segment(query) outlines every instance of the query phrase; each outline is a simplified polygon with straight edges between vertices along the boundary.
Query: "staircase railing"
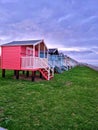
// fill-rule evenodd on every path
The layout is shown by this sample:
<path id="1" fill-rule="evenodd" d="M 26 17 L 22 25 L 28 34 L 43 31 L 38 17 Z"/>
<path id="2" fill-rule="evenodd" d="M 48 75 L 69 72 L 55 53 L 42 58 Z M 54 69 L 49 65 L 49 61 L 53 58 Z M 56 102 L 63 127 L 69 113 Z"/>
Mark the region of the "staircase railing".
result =
<path id="1" fill-rule="evenodd" d="M 52 76 L 54 77 L 54 67 L 48 60 L 48 64 L 51 72 L 52 72 Z"/>
<path id="2" fill-rule="evenodd" d="M 53 77 L 54 75 L 54 68 L 49 65 L 48 63 L 48 59 L 46 58 L 42 58 L 29 56 L 25 56 L 21 58 L 21 67 L 24 68 L 30 68 L 34 69 L 39 68 L 44 68 L 48 73 L 48 81 L 50 78 L 50 74 L 52 74 Z M 50 72 L 51 70 L 51 73 Z"/>
<path id="3" fill-rule="evenodd" d="M 31 56 L 24 56 L 22 57 L 21 58 L 21 68 L 33 68 L 34 64 L 34 58 Z"/>
<path id="4" fill-rule="evenodd" d="M 25 56 L 21 57 L 21 68 L 33 68 L 31 69 L 38 68 L 44 68 L 48 67 L 48 60 L 46 58 L 42 58 L 29 56 Z"/>
<path id="5" fill-rule="evenodd" d="M 52 73 L 51 77 L 52 76 L 54 76 L 54 68 L 49 66 L 48 63 L 48 59 L 46 58 L 40 58 L 36 57 L 38 58 L 34 58 L 38 60 L 37 63 L 37 65 L 38 63 L 40 67 L 38 68 L 44 68 L 48 73 L 48 81 L 50 78 L 50 73 L 51 75 L 50 70 Z M 35 61 L 35 63 L 36 63 L 36 62 Z"/>
<path id="6" fill-rule="evenodd" d="M 48 65 L 48 58 L 47 60 L 43 60 L 43 58 L 40 58 L 39 61 L 40 66 L 46 70 L 48 74 L 47 77 L 48 75 L 48 81 L 50 78 L 50 67 Z"/>

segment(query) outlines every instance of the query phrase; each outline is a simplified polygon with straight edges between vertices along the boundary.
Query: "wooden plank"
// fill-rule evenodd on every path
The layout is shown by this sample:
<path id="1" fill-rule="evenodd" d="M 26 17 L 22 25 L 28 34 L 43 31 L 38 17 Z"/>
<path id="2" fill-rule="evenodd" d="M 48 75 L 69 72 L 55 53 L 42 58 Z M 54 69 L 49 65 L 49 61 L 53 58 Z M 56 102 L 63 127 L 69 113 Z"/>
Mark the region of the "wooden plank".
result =
<path id="1" fill-rule="evenodd" d="M 2 61 L 2 68 L 14 70 L 18 69 L 19 71 L 20 69 L 20 47 L 19 46 L 15 46 L 14 48 L 14 46 L 10 46 L 10 47 L 5 46 L 3 47 L 2 48 L 2 56 L 3 54 Z"/>

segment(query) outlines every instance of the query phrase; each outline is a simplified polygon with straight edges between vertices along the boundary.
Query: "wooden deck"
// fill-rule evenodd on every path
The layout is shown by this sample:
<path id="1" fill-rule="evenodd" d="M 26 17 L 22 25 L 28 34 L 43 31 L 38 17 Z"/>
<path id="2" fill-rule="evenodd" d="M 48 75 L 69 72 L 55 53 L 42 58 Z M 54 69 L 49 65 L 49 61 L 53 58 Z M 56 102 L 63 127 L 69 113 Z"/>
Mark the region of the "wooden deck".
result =
<path id="1" fill-rule="evenodd" d="M 21 69 L 34 69 L 43 68 L 47 68 L 48 66 L 48 59 L 47 58 L 43 58 L 28 56 L 24 56 L 26 57 L 21 57 Z"/>
<path id="2" fill-rule="evenodd" d="M 28 56 L 24 56 L 26 57 L 21 57 L 21 70 L 33 71 L 37 71 L 38 70 L 41 74 L 42 72 L 42 74 L 46 80 L 50 80 L 54 75 L 54 69 L 49 66 L 48 63 L 48 59 L 47 58 L 43 58 Z"/>

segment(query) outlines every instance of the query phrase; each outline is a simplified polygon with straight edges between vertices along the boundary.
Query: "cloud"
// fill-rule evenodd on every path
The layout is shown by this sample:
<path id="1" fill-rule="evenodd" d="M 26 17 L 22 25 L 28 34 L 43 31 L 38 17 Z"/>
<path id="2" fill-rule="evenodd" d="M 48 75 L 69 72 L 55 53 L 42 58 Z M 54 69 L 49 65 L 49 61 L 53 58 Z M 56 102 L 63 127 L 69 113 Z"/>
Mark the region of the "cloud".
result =
<path id="1" fill-rule="evenodd" d="M 97 19 L 97 15 L 93 12 L 87 12 L 91 9 L 89 9 L 89 5 L 87 6 L 89 10 L 82 10 L 86 7 L 81 7 L 81 3 L 87 3 L 76 0 L 72 0 L 65 2 L 64 0 L 55 2 L 47 1 L 49 0 L 36 1 L 34 0 L 33 2 L 25 0 L 25 4 L 24 5 L 23 0 L 19 2 L 17 6 L 11 7 L 9 6 L 12 4 L 8 4 L 5 2 L 12 2 L 12 0 L 1 0 L 6 3 L 6 6 L 0 8 L 1 14 L 0 21 L 2 26 L 0 28 L 0 34 L 5 36 L 9 36 L 10 38 L 8 39 L 12 40 L 18 38 L 39 38 L 41 37 L 47 40 L 51 47 L 54 43 L 57 47 L 69 47 L 67 46 L 74 47 L 85 47 L 85 46 L 90 48 L 93 46 L 98 44 L 98 37 L 97 39 L 98 31 L 98 26 L 96 21 L 96 26 L 91 23 L 93 22 L 88 22 Z M 90 31 L 89 32 L 88 28 L 93 26 L 96 28 L 96 33 L 94 29 Z M 79 21 L 81 24 L 79 27 L 78 25 Z M 88 24 L 84 26 L 84 23 L 90 23 Z M 19 0 L 14 0 L 17 1 Z"/>
<path id="2" fill-rule="evenodd" d="M 0 2 L 4 4 L 7 3 L 15 3 L 19 1 L 20 0 L 0 0 Z"/>
<path id="3" fill-rule="evenodd" d="M 0 24 L 3 24 L 8 21 L 8 20 L 11 16 L 10 14 L 9 16 L 9 11 L 5 10 L 0 10 L 0 16 L 1 20 L 0 18 Z"/>
<path id="4" fill-rule="evenodd" d="M 91 49 L 86 48 L 82 48 L 78 49 L 80 48 L 76 49 L 74 47 L 72 51 L 72 48 L 69 48 L 69 50 L 66 49 L 66 51 L 64 50 L 59 50 L 62 52 L 66 55 L 67 55 L 80 62 L 83 62 L 93 64 L 98 66 L 98 54 L 96 54 L 96 52 Z"/>
<path id="5" fill-rule="evenodd" d="M 78 55 L 88 55 L 94 53 L 96 53 L 92 50 L 84 49 L 86 50 L 81 49 L 71 48 L 68 49 L 67 47 L 66 50 L 62 50 L 58 49 L 64 53 L 76 55 L 80 56 Z"/>
<path id="6" fill-rule="evenodd" d="M 90 38 L 78 38 L 74 39 L 73 37 L 73 39 L 69 39 L 70 42 L 75 42 L 80 41 L 81 42 L 92 41 L 97 40 L 98 42 L 98 38 L 96 37 L 92 37 Z"/>
<path id="7" fill-rule="evenodd" d="M 69 47 L 65 48 L 59 48 L 59 50 L 63 51 L 67 52 L 65 51 L 70 52 L 74 51 L 77 52 L 84 52 L 88 51 L 91 52 L 92 50 L 95 51 L 91 48 L 92 49 L 89 49 L 85 47 Z"/>
<path id="8" fill-rule="evenodd" d="M 51 9 L 44 7 L 41 12 L 40 15 L 40 17 L 44 19 L 48 19 L 52 17 L 53 13 L 52 9 Z"/>
<path id="9" fill-rule="evenodd" d="M 63 48 L 69 55 L 77 57 L 79 53 L 81 60 L 83 54 L 83 59 L 89 57 L 87 58 L 94 57 L 94 55 L 97 60 L 98 58 L 98 37 L 97 39 L 98 33 L 98 13 L 97 1 L 87 0 L 88 1 L 82 0 L 84 1 L 78 0 L 64 0 L 58 1 L 60 0 L 55 1 L 43 0 L 40 1 L 36 0 L 20 0 L 22 1 L 16 0 L 0 0 L 0 18 L 1 16 L 0 23 L 0 36 L 1 42 L 8 42 L 14 40 L 36 39 L 45 39 L 46 44 L 50 47 Z"/>
<path id="10" fill-rule="evenodd" d="M 98 56 L 98 47 L 93 47 L 92 49 Z"/>
<path id="11" fill-rule="evenodd" d="M 94 51 L 88 50 L 86 51 L 69 51 L 67 52 L 73 54 L 78 55 L 82 55 L 80 54 L 84 55 L 88 55 L 95 52 L 92 52 Z"/>
<path id="12" fill-rule="evenodd" d="M 3 29 L 4 30 L 4 34 L 1 30 L 0 33 L 0 38 L 2 41 L 3 42 L 7 42 L 15 40 L 19 40 L 30 39 L 45 39 L 43 38 L 44 34 L 43 36 L 44 33 L 42 28 L 40 28 L 40 25 L 35 22 L 34 23 L 32 19 L 26 19 L 28 20 L 24 20 L 20 22 L 7 25 L 8 26 Z"/>
<path id="13" fill-rule="evenodd" d="M 92 20 L 96 20 L 94 19 L 98 18 L 98 16 L 91 16 L 87 18 L 83 20 L 82 20 L 80 24 L 87 24 L 88 22 L 92 22 Z"/>
<path id="14" fill-rule="evenodd" d="M 67 20 L 73 17 L 73 15 L 72 14 L 68 14 L 64 16 L 63 16 L 58 19 L 58 23 L 62 22 L 63 21 Z"/>

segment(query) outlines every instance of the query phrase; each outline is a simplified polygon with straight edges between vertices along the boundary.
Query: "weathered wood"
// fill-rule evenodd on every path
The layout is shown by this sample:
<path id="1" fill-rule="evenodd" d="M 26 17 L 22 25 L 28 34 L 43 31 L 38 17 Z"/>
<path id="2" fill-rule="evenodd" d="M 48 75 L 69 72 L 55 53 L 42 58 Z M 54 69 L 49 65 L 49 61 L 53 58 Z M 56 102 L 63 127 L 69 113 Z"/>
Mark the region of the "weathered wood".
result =
<path id="1" fill-rule="evenodd" d="M 35 79 L 36 71 L 32 71 L 32 80 L 34 83 Z"/>
<path id="2" fill-rule="evenodd" d="M 25 71 L 22 71 L 23 75 L 25 74 Z"/>
<path id="3" fill-rule="evenodd" d="M 2 77 L 5 77 L 5 69 L 2 69 Z"/>
<path id="4" fill-rule="evenodd" d="M 16 70 L 16 78 L 18 81 L 19 77 L 19 70 Z"/>
<path id="5" fill-rule="evenodd" d="M 40 78 L 42 78 L 42 73 L 40 71 Z"/>
<path id="6" fill-rule="evenodd" d="M 16 70 L 14 70 L 14 76 L 16 76 Z"/>
<path id="7" fill-rule="evenodd" d="M 29 71 L 26 71 L 26 77 L 29 77 Z"/>

